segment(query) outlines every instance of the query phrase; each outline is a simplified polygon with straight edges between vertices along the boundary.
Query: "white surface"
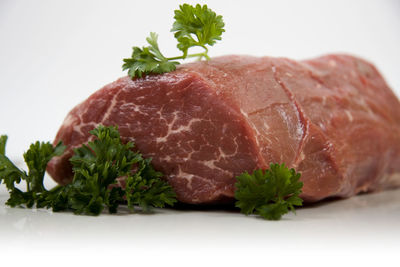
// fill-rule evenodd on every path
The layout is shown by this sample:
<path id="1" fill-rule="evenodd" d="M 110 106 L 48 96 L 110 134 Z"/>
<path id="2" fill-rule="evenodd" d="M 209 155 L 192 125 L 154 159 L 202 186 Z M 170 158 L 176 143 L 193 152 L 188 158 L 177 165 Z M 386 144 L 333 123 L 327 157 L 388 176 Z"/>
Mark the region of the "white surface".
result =
<path id="1" fill-rule="evenodd" d="M 400 247 L 400 190 L 359 196 L 345 200 L 324 203 L 298 210 L 297 215 L 289 214 L 280 221 L 266 221 L 252 216 L 246 217 L 234 211 L 214 210 L 177 210 L 167 209 L 157 210 L 152 214 L 129 214 L 124 207 L 118 215 L 103 214 L 98 217 L 82 216 L 74 216 L 68 213 L 55 213 L 45 210 L 36 210 L 12 208 L 0 206 L 0 248 L 4 256 L 21 251 L 34 255 L 39 253 L 56 258 L 63 255 L 70 255 L 59 262 L 62 266 L 67 265 L 77 257 L 85 257 L 84 260 L 96 258 L 101 254 L 107 255 L 102 262 L 119 262 L 126 259 L 123 255 L 137 259 L 137 263 L 161 263 L 168 266 L 186 263 L 190 266 L 207 266 L 210 262 L 230 265 L 263 263 L 307 265 L 320 265 L 323 261 L 325 266 L 346 266 L 351 263 L 366 266 L 375 266 L 379 264 L 390 263 L 397 258 Z M 7 200 L 6 195 L 3 189 L 0 194 L 1 204 Z"/>
<path id="2" fill-rule="evenodd" d="M 280 222 L 268 222 L 226 211 L 160 211 L 153 215 L 131 215 L 86 217 L 32 210 L 10 209 L 4 206 L 6 195 L 2 185 L 0 196 L 0 254 L 7 259 L 18 254 L 26 256 L 17 259 L 28 262 L 33 260 L 35 253 L 44 254 L 48 249 L 61 265 L 93 254 L 104 263 L 134 257 L 132 265 L 139 262 L 163 262 L 164 266 L 177 262 L 204 266 L 216 261 L 222 265 L 234 265 L 252 262 L 263 265 L 294 262 L 311 265 L 322 262 L 326 265 L 342 265 L 350 260 L 365 265 L 388 262 L 396 257 L 395 250 L 399 251 L 399 226 L 400 202 L 399 191 L 370 195 L 299 210 L 297 216 L 290 215 Z M 169 31 L 173 21 L 173 11 L 182 2 L 194 3 L 198 1 L 2 1 L 0 5 L 0 78 L 1 85 L 0 134 L 9 134 L 8 153 L 14 159 L 19 158 L 33 140 L 52 140 L 64 117 L 71 108 L 96 90 L 124 74 L 121 70 L 122 58 L 130 56 L 132 45 L 143 46 L 150 30 L 159 33 L 160 48 L 167 56 L 179 55 L 173 35 Z M 210 49 L 211 56 L 227 54 L 241 54 L 281 56 L 299 59 L 315 57 L 325 53 L 342 52 L 359 55 L 375 63 L 396 93 L 400 96 L 400 76 L 398 65 L 400 61 L 400 1 L 249 1 L 211 1 L 200 1 L 224 16 L 226 27 L 222 42 Z M 61 257 L 67 254 L 81 257 Z"/>

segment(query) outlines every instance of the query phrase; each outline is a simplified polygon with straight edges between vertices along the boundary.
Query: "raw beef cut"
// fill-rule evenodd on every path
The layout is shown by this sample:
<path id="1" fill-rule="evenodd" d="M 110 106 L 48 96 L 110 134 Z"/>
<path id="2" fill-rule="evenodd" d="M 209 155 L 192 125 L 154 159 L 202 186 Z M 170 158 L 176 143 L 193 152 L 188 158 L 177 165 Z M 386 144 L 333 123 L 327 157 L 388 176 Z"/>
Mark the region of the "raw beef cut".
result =
<path id="1" fill-rule="evenodd" d="M 284 163 L 302 173 L 303 189 L 302 197 L 309 202 L 317 201 L 328 197 L 347 197 L 360 193 L 400 186 L 400 103 L 373 65 L 361 59 L 345 55 L 329 55 L 311 60 L 298 61 L 282 58 L 239 56 L 226 56 L 204 61 L 181 65 L 173 72 L 134 79 L 123 77 L 96 92 L 69 113 L 59 131 L 54 142 L 62 141 L 69 147 L 63 156 L 53 159 L 48 166 L 48 172 L 58 183 L 65 184 L 71 181 L 72 175 L 69 159 L 73 148 L 87 142 L 90 137 L 89 131 L 98 125 L 118 125 L 121 135 L 125 141 L 134 141 L 145 157 L 152 157 L 154 166 L 165 174 L 165 178 L 174 188 L 180 201 L 187 203 L 217 203 L 233 201 L 235 177 L 244 171 L 252 171 L 257 168 L 267 168 L 270 163 Z"/>

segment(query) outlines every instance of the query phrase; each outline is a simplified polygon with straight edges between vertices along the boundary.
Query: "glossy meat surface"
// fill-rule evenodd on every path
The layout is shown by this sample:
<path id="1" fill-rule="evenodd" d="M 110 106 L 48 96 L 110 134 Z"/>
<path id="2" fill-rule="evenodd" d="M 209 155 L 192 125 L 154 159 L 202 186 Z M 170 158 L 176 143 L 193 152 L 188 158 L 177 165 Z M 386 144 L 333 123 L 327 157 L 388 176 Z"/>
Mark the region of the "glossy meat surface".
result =
<path id="1" fill-rule="evenodd" d="M 369 63 L 354 57 L 342 55 L 331 55 L 310 60 L 296 61 L 283 58 L 236 56 L 228 56 L 215 58 L 208 62 L 199 62 L 181 65 L 174 72 L 132 80 L 128 77 L 124 77 L 102 88 L 76 107 L 69 113 L 59 131 L 54 142 L 63 141 L 68 147 L 68 151 L 61 157 L 52 160 L 48 167 L 49 174 L 59 183 L 68 183 L 71 179 L 71 168 L 68 161 L 73 148 L 88 141 L 89 131 L 98 125 L 118 125 L 124 140 L 133 140 L 144 155 L 152 157 L 154 166 L 165 174 L 165 178 L 174 188 L 180 201 L 187 203 L 214 203 L 231 201 L 234 194 L 235 177 L 244 171 L 251 171 L 257 168 L 267 168 L 271 162 L 284 163 L 302 173 L 304 185 L 302 197 L 309 202 L 316 201 L 329 197 L 348 197 L 361 192 L 378 190 L 400 185 L 400 103 L 375 68 Z"/>

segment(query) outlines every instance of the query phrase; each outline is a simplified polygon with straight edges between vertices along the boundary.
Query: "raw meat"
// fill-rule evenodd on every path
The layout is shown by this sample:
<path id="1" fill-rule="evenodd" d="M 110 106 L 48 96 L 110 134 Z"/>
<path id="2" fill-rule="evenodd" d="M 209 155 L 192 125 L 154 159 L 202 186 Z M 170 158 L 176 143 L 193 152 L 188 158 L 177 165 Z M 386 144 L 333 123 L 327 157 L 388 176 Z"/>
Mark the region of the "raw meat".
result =
<path id="1" fill-rule="evenodd" d="M 48 166 L 48 172 L 58 183 L 65 184 L 71 181 L 72 175 L 69 159 L 73 148 L 87 142 L 90 136 L 88 132 L 99 124 L 107 125 L 118 125 L 121 135 L 125 141 L 134 141 L 145 157 L 152 157 L 154 166 L 165 174 L 165 178 L 174 188 L 180 201 L 187 203 L 217 203 L 233 201 L 235 177 L 244 171 L 252 171 L 257 168 L 267 168 L 270 163 L 284 163 L 302 173 L 303 189 L 302 196 L 308 203 L 330 197 L 348 197 L 359 193 L 400 186 L 400 103 L 373 65 L 361 59 L 345 55 L 330 55 L 301 62 L 283 58 L 236 56 L 224 56 L 205 61 L 181 65 L 174 72 L 137 79 L 124 77 L 102 88 L 76 107 L 68 114 L 55 139 L 55 143 L 61 140 L 68 146 L 67 152 L 61 157 L 53 159 Z"/>

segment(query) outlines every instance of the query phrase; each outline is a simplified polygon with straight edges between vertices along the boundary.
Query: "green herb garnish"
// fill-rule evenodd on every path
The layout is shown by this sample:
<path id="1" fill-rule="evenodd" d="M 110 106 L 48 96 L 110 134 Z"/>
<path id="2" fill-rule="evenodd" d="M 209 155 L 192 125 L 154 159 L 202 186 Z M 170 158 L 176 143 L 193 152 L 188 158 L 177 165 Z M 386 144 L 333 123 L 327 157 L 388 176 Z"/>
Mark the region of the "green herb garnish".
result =
<path id="1" fill-rule="evenodd" d="M 252 214 L 257 214 L 268 220 L 279 220 L 282 216 L 290 211 L 295 212 L 295 206 L 302 206 L 302 199 L 298 196 L 300 195 L 303 183 L 299 181 L 300 177 L 300 173 L 296 173 L 294 169 L 289 169 L 283 164 L 271 164 L 270 169 L 264 170 L 259 169 L 250 174 L 246 172 L 242 173 L 237 179 L 235 197 L 237 201 L 235 206 L 241 209 L 241 212 L 247 215 Z"/>
<path id="2" fill-rule="evenodd" d="M 43 184 L 43 179 L 47 164 L 52 157 L 61 155 L 65 148 L 61 143 L 54 147 L 49 143 L 37 142 L 31 145 L 28 151 L 23 155 L 28 168 L 28 172 L 21 170 L 12 163 L 5 155 L 6 136 L 0 136 L 0 182 L 6 184 L 10 197 L 6 204 L 13 207 L 17 206 L 24 207 L 50 208 L 54 211 L 72 210 L 75 214 L 98 215 L 106 208 L 112 213 L 116 213 L 120 204 L 126 201 L 129 209 L 133 211 L 137 205 L 144 211 L 149 211 L 153 207 L 171 206 L 177 201 L 176 196 L 171 186 L 161 179 L 162 174 L 154 170 L 151 164 L 151 159 L 144 159 L 140 153 L 132 151 L 134 145 L 131 141 L 123 145 L 117 127 L 109 127 L 99 126 L 90 132 L 97 138 L 87 144 L 75 149 L 75 154 L 70 160 L 73 167 L 74 177 L 72 183 L 65 186 L 59 185 L 48 191 Z M 295 212 L 295 206 L 302 206 L 302 200 L 299 196 L 303 183 L 299 181 L 300 174 L 282 164 L 271 164 L 268 170 L 256 170 L 251 174 L 244 172 L 237 179 L 235 196 L 237 205 L 245 215 L 257 214 L 268 220 L 279 220 L 282 216 L 290 211 Z M 118 177 L 125 177 L 125 187 L 116 186 Z M 22 191 L 15 186 L 24 180 L 26 184 L 26 191 Z"/>
<path id="3" fill-rule="evenodd" d="M 172 71 L 176 69 L 176 65 L 180 64 L 177 60 L 187 59 L 185 58 L 197 57 L 200 61 L 202 58 L 209 59 L 207 46 L 213 46 L 219 40 L 221 40 L 221 36 L 224 31 L 224 23 L 222 17 L 214 12 L 205 5 L 197 4 L 195 7 L 188 4 L 182 4 L 179 10 L 175 10 L 174 22 L 171 31 L 175 33 L 174 35 L 178 42 L 177 47 L 184 54 L 176 57 L 165 57 L 160 51 L 157 40 L 158 35 L 152 31 L 149 38 L 145 38 L 149 45 L 141 48 L 134 46 L 131 58 L 124 59 L 123 70 L 128 70 L 128 75 L 133 78 L 136 77 L 141 77 L 145 74 L 153 73 L 158 74 Z M 203 53 L 188 54 L 189 49 L 196 46 L 204 49 Z"/>
<path id="4" fill-rule="evenodd" d="M 167 205 L 173 205 L 176 201 L 175 193 L 167 183 L 160 179 L 162 173 L 155 171 L 151 164 L 151 159 L 144 159 L 140 153 L 131 151 L 134 145 L 131 141 L 123 145 L 117 127 L 109 127 L 99 126 L 90 132 L 96 139 L 76 149 L 74 155 L 70 160 L 73 167 L 74 177 L 72 183 L 65 186 L 57 186 L 50 190 L 46 190 L 43 184 L 44 175 L 47 164 L 52 157 L 61 155 L 65 148 L 60 142 L 55 148 L 49 143 L 34 143 L 24 155 L 25 161 L 29 169 L 28 173 L 19 169 L 6 157 L 4 153 L 0 153 L 0 182 L 5 183 L 10 194 L 10 197 L 6 204 L 13 207 L 17 206 L 26 207 L 50 208 L 54 211 L 72 210 L 75 214 L 98 215 L 107 207 L 110 213 L 116 213 L 119 205 L 127 199 L 129 208 L 133 211 L 136 204 L 145 211 L 149 211 L 153 207 L 163 207 Z M 124 177 L 126 182 L 125 189 L 116 185 L 118 177 Z M 14 184 L 19 184 L 22 180 L 26 182 L 26 193 L 17 188 Z M 0 139 L 0 152 L 4 151 L 7 138 L 3 136 Z"/>
<path id="5" fill-rule="evenodd" d="M 36 142 L 31 145 L 28 151 L 23 155 L 28 168 L 28 172 L 21 170 L 12 163 L 5 155 L 5 153 L 0 153 L 0 182 L 5 183 L 10 195 L 10 197 L 6 203 L 8 205 L 13 207 L 19 205 L 24 205 L 29 208 L 37 204 L 38 207 L 42 206 L 47 191 L 44 187 L 43 182 L 45 172 L 47 164 L 52 157 L 61 155 L 65 148 L 60 142 L 55 148 L 48 141 L 47 143 L 41 142 Z M 5 152 L 5 147 L 7 139 L 5 135 L 0 138 L 0 147 L 2 148 L 2 152 Z M 15 186 L 15 184 L 19 184 L 23 180 L 26 184 L 26 192 L 22 191 Z"/>
<path id="6" fill-rule="evenodd" d="M 6 135 L 2 135 L 1 137 L 0 135 L 0 155 L 5 155 L 5 148 L 7 140 L 8 137 Z"/>

